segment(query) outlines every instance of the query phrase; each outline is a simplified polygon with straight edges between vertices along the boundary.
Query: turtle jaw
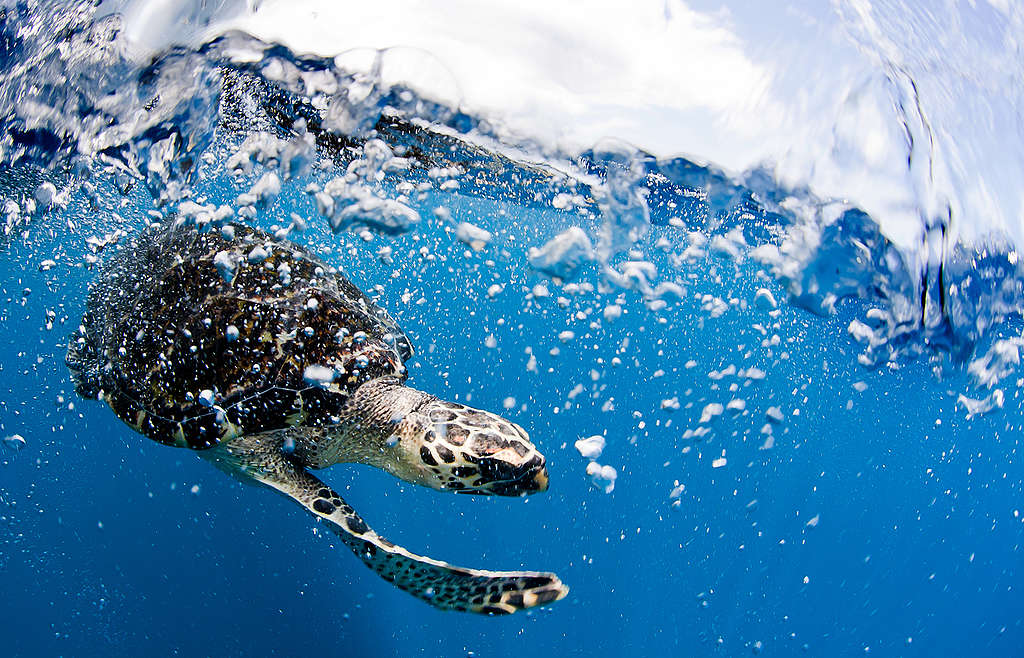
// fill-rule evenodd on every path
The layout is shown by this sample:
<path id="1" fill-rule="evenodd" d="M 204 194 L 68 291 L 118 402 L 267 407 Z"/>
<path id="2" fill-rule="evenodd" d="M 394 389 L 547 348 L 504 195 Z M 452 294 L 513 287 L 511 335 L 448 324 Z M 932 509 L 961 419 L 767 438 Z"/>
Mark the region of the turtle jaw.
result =
<path id="1" fill-rule="evenodd" d="M 455 489 L 456 493 L 485 495 L 520 496 L 547 491 L 549 480 L 548 473 L 543 456 L 537 453 L 538 461 L 533 461 L 500 475 L 495 472 L 495 478 L 477 487 L 461 489 Z M 500 464 L 496 470 L 505 470 Z"/>
<path id="2" fill-rule="evenodd" d="M 542 467 L 531 475 L 512 481 L 500 481 L 492 483 L 484 489 L 471 489 L 457 490 L 456 493 L 484 495 L 519 496 L 523 496 L 546 491 L 548 487 L 548 476 L 546 468 Z"/>
<path id="3" fill-rule="evenodd" d="M 533 491 L 539 492 L 543 492 L 547 490 L 549 485 L 549 475 L 546 466 L 542 466 L 539 470 L 536 471 L 533 477 Z"/>

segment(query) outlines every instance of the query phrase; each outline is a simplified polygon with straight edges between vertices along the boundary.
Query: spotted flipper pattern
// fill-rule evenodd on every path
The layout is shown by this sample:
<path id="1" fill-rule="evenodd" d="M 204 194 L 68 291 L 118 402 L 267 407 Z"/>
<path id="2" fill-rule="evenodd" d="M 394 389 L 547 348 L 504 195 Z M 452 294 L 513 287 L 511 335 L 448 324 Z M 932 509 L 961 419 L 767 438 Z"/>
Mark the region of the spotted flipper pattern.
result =
<path id="1" fill-rule="evenodd" d="M 463 568 L 414 554 L 375 533 L 344 500 L 324 483 L 288 458 L 280 449 L 280 440 L 269 434 L 240 437 L 201 454 L 220 468 L 246 480 L 259 482 L 287 496 L 327 523 L 328 527 L 369 567 L 389 582 L 438 608 L 495 615 L 506 614 L 559 600 L 567 594 L 568 588 L 552 573 L 522 571 L 501 572 Z"/>

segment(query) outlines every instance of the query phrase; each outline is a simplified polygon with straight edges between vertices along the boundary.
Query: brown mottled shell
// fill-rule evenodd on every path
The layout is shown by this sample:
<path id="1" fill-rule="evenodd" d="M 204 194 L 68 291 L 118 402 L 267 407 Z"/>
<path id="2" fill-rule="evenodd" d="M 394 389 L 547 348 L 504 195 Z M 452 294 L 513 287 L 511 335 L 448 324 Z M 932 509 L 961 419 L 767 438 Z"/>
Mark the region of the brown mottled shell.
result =
<path id="1" fill-rule="evenodd" d="M 103 398 L 121 419 L 140 432 L 162 443 L 203 450 L 231 437 L 299 425 L 320 426 L 332 423 L 353 391 L 364 382 L 383 375 L 406 376 L 402 362 L 412 356 L 411 344 L 395 322 L 346 278 L 303 247 L 244 225 L 206 232 L 173 221 L 167 226 L 148 229 L 106 264 L 90 292 L 80 332 L 70 339 L 67 361 L 82 396 Z"/>

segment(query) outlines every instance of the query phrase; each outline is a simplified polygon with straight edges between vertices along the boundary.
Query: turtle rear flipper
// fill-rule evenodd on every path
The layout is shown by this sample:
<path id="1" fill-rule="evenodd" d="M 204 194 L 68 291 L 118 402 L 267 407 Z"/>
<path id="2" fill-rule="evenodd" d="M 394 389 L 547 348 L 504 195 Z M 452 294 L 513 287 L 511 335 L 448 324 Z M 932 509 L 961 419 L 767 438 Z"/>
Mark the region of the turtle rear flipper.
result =
<path id="1" fill-rule="evenodd" d="M 489 614 L 505 614 L 559 600 L 565 596 L 569 589 L 552 573 L 522 571 L 500 572 L 463 568 L 414 554 L 377 535 L 339 495 L 317 478 L 287 458 L 280 450 L 280 441 L 265 434 L 240 437 L 203 453 L 219 467 L 247 479 L 254 480 L 279 491 L 327 522 L 329 526 L 362 561 L 386 580 L 438 608 Z"/>

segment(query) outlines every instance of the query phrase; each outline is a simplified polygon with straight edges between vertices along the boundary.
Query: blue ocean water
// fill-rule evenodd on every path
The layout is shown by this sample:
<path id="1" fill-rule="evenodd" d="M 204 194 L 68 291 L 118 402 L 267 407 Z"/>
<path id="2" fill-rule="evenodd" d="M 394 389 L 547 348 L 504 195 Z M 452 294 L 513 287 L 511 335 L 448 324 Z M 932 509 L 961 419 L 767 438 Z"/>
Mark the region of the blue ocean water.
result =
<path id="1" fill-rule="evenodd" d="M 207 45 L 139 67 L 99 58 L 52 90 L 4 87 L 12 96 L 33 98 L 105 121 L 62 124 L 35 107 L 7 105 L 1 191 L 5 208 L 0 319 L 0 450 L 0 622 L 5 656 L 226 655 L 511 656 L 533 651 L 572 656 L 664 655 L 1024 656 L 1024 599 L 1020 591 L 1024 470 L 1020 460 L 1020 276 L 1013 248 L 946 245 L 937 258 L 899 251 L 854 207 L 816 228 L 782 199 L 815 200 L 773 183 L 730 179 L 713 167 L 600 145 L 570 160 L 534 161 L 480 145 L 492 137 L 477 118 L 430 105 L 401 89 L 347 104 L 349 132 L 320 125 L 297 84 Z M 551 490 L 523 499 L 452 496 L 411 485 L 363 465 L 338 465 L 320 473 L 379 533 L 413 551 L 471 568 L 553 570 L 571 589 L 564 601 L 495 619 L 437 610 L 384 582 L 291 501 L 229 479 L 190 452 L 158 445 L 131 431 L 100 403 L 77 398 L 63 360 L 68 337 L 77 327 L 96 264 L 147 223 L 182 216 L 202 225 L 223 205 L 244 220 L 312 247 L 390 310 L 419 350 L 409 365 L 411 386 L 499 413 L 522 425 L 549 460 Z M 5 15 L 4 67 L 31 60 L 40 71 L 63 60 L 29 37 L 35 4 Z M 612 491 L 593 481 L 575 441 L 597 434 L 607 442 L 597 461 L 617 472 Z M 574 226 L 589 234 L 589 250 L 545 264 L 537 251 Z M 420 218 L 408 228 L 371 203 L 347 227 L 340 211 L 368 198 L 395 200 Z M 55 41 L 88 50 L 99 30 L 86 13 Z M 329 64 L 276 47 L 262 52 L 301 71 L 331 71 Z M 276 172 L 281 191 L 240 200 L 262 176 Z M 262 134 L 247 167 L 230 164 L 249 137 Z M 99 102 L 119 81 L 138 85 L 117 104 Z M 475 245 L 460 223 L 490 233 Z M 254 79 L 233 89 L 231 66 Z M 128 122 L 142 104 L 151 120 Z M 102 146 L 86 154 L 84 135 Z"/>

